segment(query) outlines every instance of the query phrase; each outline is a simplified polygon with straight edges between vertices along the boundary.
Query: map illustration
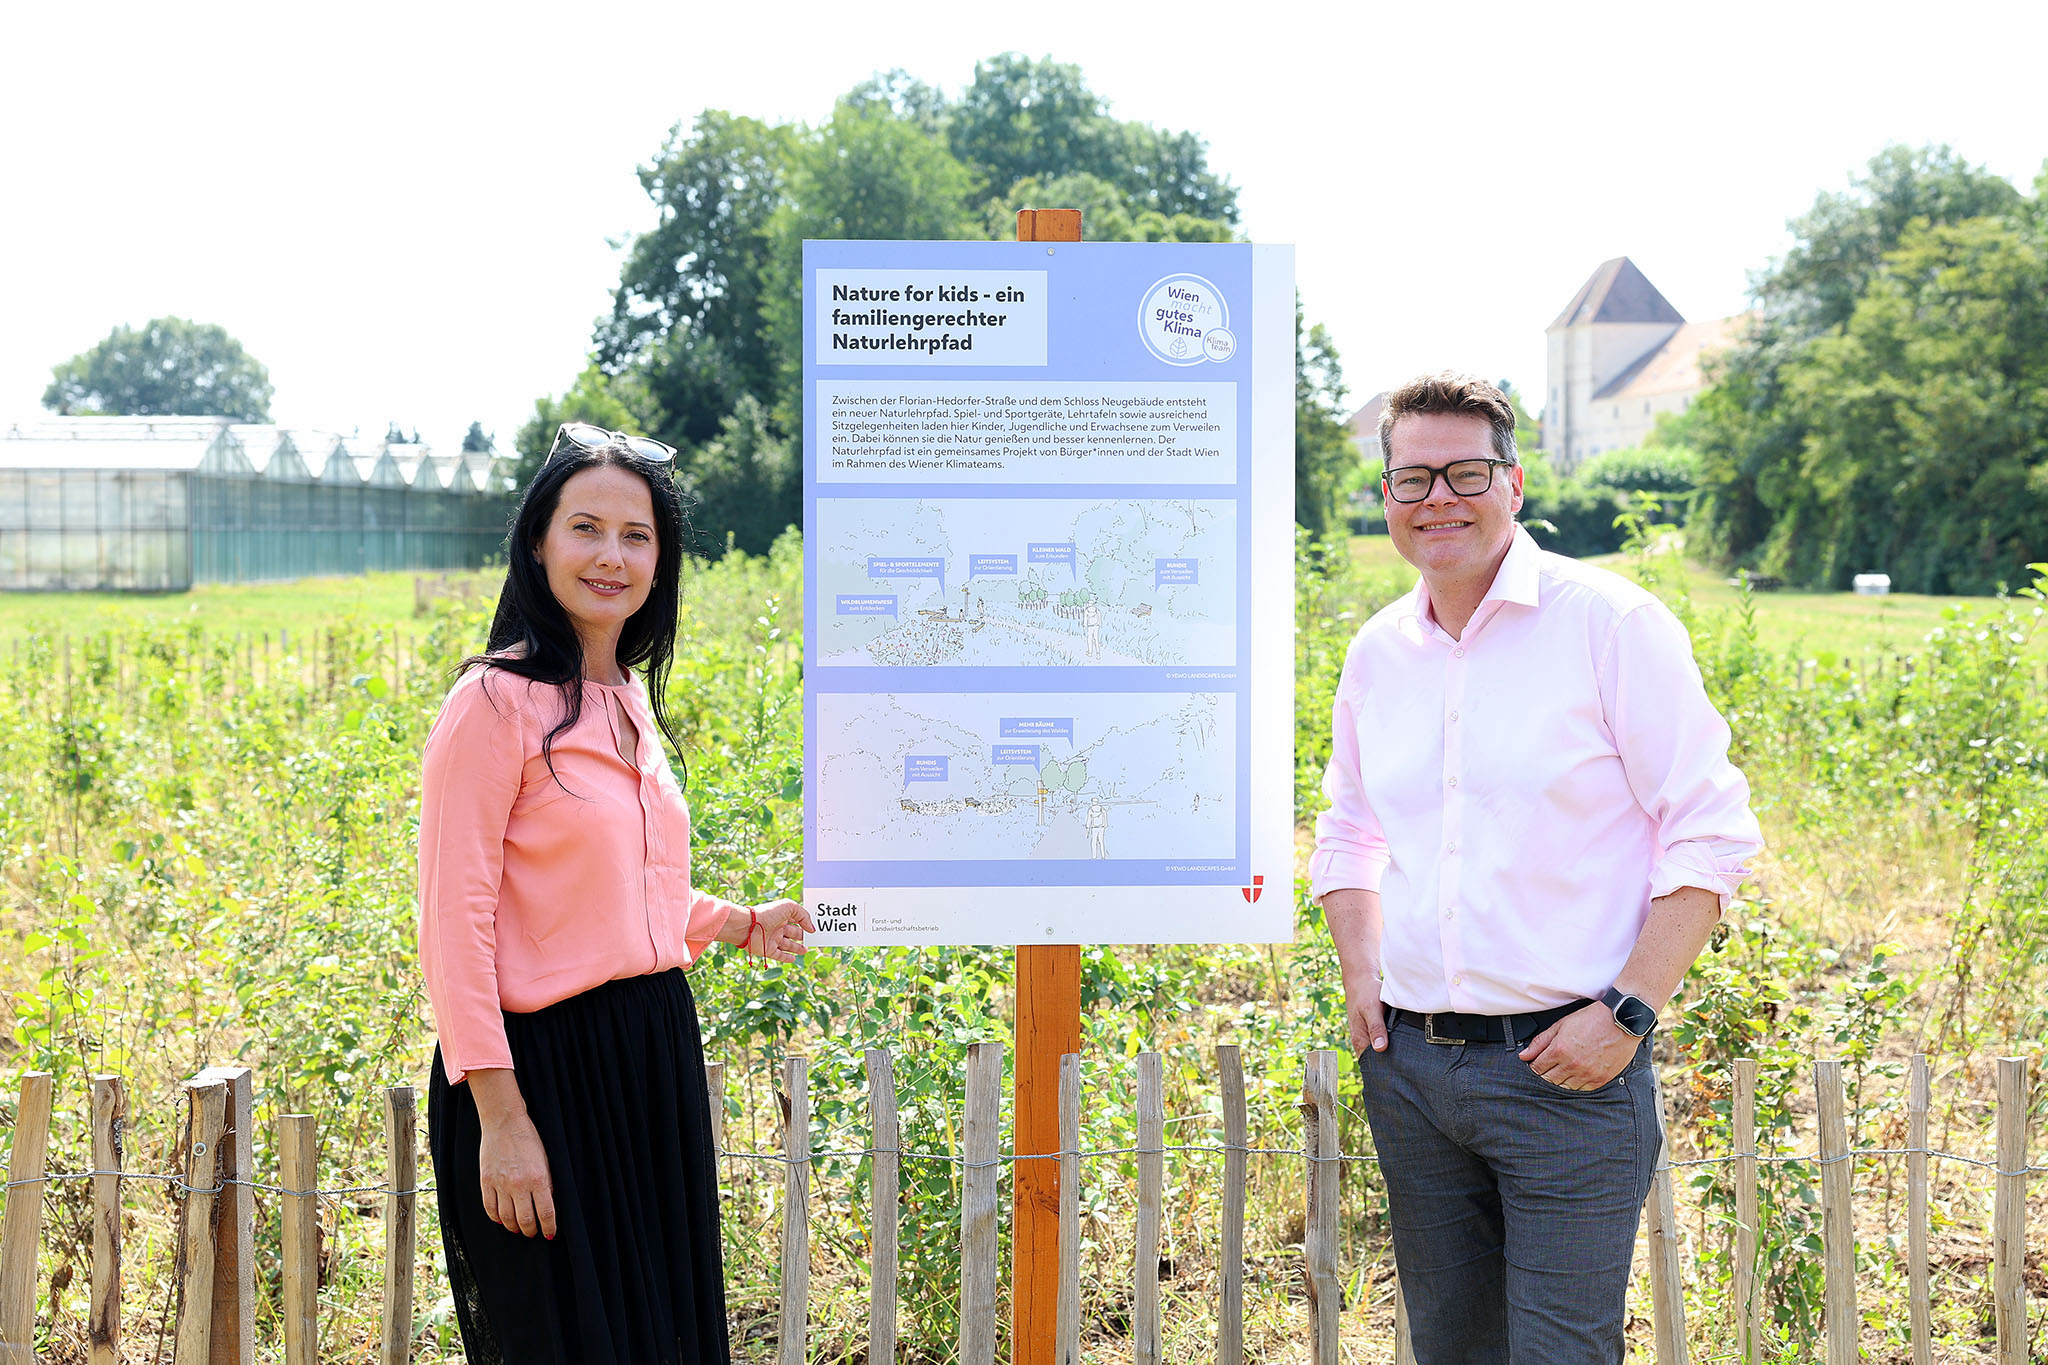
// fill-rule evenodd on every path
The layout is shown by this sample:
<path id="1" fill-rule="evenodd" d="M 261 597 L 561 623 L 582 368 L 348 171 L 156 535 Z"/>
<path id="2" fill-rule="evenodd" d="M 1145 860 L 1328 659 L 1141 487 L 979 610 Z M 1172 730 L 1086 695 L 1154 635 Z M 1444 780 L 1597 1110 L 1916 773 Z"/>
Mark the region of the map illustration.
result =
<path id="1" fill-rule="evenodd" d="M 826 666 L 1009 666 L 1042 667 L 1230 665 L 1236 661 L 1237 506 L 1222 499 L 819 499 L 816 505 L 817 663 Z"/>
<path id="2" fill-rule="evenodd" d="M 817 860 L 975 861 L 1037 859 L 1211 859 L 1231 856 L 1236 836 L 1235 695 L 1227 693 L 820 694 L 816 698 Z"/>

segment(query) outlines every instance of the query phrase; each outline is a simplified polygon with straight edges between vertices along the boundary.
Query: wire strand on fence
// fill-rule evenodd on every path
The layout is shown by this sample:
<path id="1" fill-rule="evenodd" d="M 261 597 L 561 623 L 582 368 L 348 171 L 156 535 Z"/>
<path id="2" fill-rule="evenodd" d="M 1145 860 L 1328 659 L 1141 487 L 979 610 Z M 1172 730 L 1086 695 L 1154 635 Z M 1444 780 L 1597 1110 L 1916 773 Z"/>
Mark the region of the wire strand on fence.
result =
<path id="1" fill-rule="evenodd" d="M 393 1192 L 387 1183 L 329 1188 L 298 1189 L 259 1181 L 229 1177 L 208 1188 L 191 1187 L 181 1176 L 161 1173 L 94 1169 L 74 1172 L 52 1172 L 39 1177 L 0 1183 L 6 1191 L 23 1186 L 107 1176 L 168 1184 L 182 1195 L 214 1195 L 233 1185 L 286 1196 L 332 1198 L 358 1194 L 396 1194 L 402 1197 L 433 1193 L 437 1187 L 432 1182 Z M 1761 1164 L 1808 1164 L 1823 1166 L 1863 1158 L 1921 1155 L 1990 1170 L 1996 1175 L 2012 1177 L 2048 1173 L 2048 1164 L 2031 1164 L 2012 1170 L 2002 1169 L 1997 1162 L 1933 1148 L 1907 1147 L 1856 1149 L 1834 1158 L 1803 1154 L 1757 1154 L 1753 1159 Z M 1225 1144 L 1171 1144 L 1159 1147 L 1125 1147 L 1082 1150 L 1072 1155 L 1087 1159 L 1155 1153 L 1214 1155 L 1230 1153 L 1283 1157 L 1317 1163 L 1379 1164 L 1378 1157 L 1343 1153 L 1328 1157 L 1309 1155 L 1299 1148 L 1278 1148 Z M 894 1148 L 865 1147 L 854 1149 L 815 1149 L 804 1159 L 808 1162 L 864 1159 L 879 1155 L 977 1169 L 1026 1161 L 1059 1160 L 1068 1153 L 1003 1153 L 993 1160 L 972 1162 L 955 1155 Z M 1739 1154 L 1672 1160 L 1652 1168 L 1656 1171 L 1730 1164 L 1742 1158 Z M 787 1153 L 717 1149 L 716 1157 L 787 1164 L 793 1160 Z"/>

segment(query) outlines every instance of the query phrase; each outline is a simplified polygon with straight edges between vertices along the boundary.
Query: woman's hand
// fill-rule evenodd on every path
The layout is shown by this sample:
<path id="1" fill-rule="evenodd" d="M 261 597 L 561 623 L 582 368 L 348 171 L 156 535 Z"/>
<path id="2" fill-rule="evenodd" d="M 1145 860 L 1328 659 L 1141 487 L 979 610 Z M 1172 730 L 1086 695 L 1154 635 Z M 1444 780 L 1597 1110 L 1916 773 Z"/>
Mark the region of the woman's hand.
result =
<path id="1" fill-rule="evenodd" d="M 493 1068 L 472 1071 L 466 1079 L 478 1107 L 482 1130 L 479 1161 L 482 1202 L 487 1216 L 511 1232 L 555 1238 L 557 1226 L 548 1158 L 540 1136 L 524 1106 L 512 1070 Z"/>
<path id="2" fill-rule="evenodd" d="M 792 900 L 784 899 L 757 908 L 758 923 L 747 946 L 750 951 L 759 951 L 765 958 L 784 963 L 793 962 L 807 951 L 804 939 L 805 931 L 816 932 L 816 926 L 811 916 L 802 905 Z"/>

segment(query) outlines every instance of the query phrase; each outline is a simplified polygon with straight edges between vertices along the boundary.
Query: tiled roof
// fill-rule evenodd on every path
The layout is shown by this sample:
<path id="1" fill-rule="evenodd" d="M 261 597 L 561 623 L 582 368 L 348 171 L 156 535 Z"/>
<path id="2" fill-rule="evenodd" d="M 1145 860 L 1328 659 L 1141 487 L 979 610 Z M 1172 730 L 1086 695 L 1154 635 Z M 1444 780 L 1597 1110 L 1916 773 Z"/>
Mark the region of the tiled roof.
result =
<path id="1" fill-rule="evenodd" d="M 1726 349 L 1739 339 L 1743 329 L 1754 315 L 1746 314 L 1682 325 L 1665 343 L 1630 366 L 1592 396 L 1596 401 L 1694 392 L 1706 386 L 1700 363 L 1709 354 Z"/>

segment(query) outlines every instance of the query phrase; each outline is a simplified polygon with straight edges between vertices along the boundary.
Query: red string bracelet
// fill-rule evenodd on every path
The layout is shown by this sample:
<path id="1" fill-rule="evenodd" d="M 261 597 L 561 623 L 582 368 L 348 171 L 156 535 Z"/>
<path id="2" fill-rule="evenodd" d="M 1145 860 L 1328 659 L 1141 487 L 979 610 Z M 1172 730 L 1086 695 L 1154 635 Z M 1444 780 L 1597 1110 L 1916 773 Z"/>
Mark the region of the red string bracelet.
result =
<path id="1" fill-rule="evenodd" d="M 758 925 L 758 912 L 754 907 L 749 907 L 750 923 L 749 929 L 742 945 L 743 951 L 747 950 L 750 946 Z M 767 948 L 764 934 L 762 957 L 767 957 Z"/>

